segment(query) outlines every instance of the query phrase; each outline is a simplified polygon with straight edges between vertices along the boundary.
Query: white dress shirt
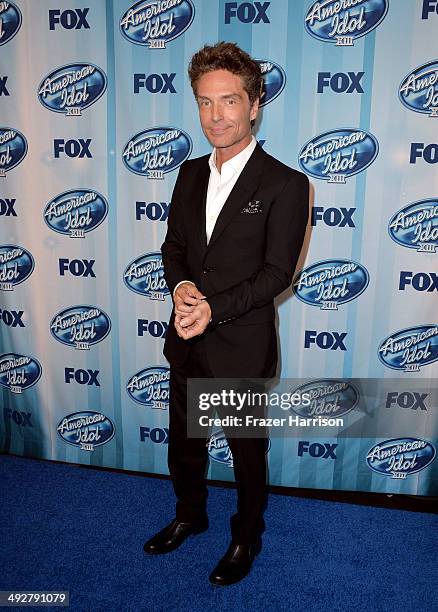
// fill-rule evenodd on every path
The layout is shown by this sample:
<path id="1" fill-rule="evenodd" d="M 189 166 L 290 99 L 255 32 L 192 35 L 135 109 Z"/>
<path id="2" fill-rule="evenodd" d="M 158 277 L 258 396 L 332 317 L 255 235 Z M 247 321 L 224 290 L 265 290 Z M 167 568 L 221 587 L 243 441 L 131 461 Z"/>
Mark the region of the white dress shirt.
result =
<path id="1" fill-rule="evenodd" d="M 210 174 L 207 193 L 206 204 L 206 235 L 208 244 L 218 217 L 227 199 L 256 146 L 257 142 L 253 135 L 251 141 L 241 152 L 222 164 L 220 173 L 215 164 L 216 156 L 216 149 L 213 149 L 208 162 L 210 167 Z M 192 281 L 183 280 L 176 284 L 173 295 L 180 284 Z"/>
<path id="2" fill-rule="evenodd" d="M 239 153 L 227 161 L 223 163 L 219 172 L 216 166 L 216 149 L 214 149 L 209 158 L 210 174 L 206 202 L 206 235 L 208 244 L 218 217 L 227 199 L 256 146 L 257 142 L 253 135 L 251 141 L 248 146 Z"/>

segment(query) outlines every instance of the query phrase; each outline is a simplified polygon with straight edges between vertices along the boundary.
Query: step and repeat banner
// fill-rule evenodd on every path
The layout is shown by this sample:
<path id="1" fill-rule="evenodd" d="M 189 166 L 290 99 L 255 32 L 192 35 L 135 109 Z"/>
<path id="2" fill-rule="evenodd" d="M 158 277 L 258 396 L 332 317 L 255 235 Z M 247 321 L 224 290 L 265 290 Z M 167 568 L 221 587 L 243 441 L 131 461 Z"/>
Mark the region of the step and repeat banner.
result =
<path id="1" fill-rule="evenodd" d="M 205 0 L 0 0 L 0 446 L 1 452 L 85 464 L 167 474 L 169 365 L 161 353 L 172 301 L 164 281 L 160 249 L 164 236 L 173 186 L 182 161 L 211 151 L 201 131 L 186 70 L 190 57 L 205 43 L 233 40 L 260 62 L 265 82 L 261 112 L 254 132 L 258 141 L 272 155 L 307 174 L 312 184 L 312 207 L 305 247 L 291 289 L 278 299 L 281 377 L 298 379 L 313 399 L 308 406 L 293 406 L 288 412 L 301 417 L 343 417 L 347 427 L 354 421 L 360 388 L 351 380 L 374 379 L 387 382 L 368 403 L 365 435 L 273 436 L 267 446 L 271 485 L 430 495 L 438 495 L 438 401 L 435 387 L 438 371 L 438 0 L 299 0 L 243 1 Z M 210 479 L 233 480 L 232 458 L 223 435 L 217 431 L 208 441 Z M 399 422 L 409 419 L 409 430 L 400 431 Z M 420 392 L 415 385 L 421 381 L 427 388 Z"/>

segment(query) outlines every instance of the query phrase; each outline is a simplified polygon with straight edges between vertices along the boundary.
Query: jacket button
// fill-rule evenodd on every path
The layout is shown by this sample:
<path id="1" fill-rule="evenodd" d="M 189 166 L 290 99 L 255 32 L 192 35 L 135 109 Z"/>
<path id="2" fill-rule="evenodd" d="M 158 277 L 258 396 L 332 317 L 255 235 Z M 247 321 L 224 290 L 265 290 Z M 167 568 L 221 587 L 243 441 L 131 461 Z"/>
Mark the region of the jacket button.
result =
<path id="1" fill-rule="evenodd" d="M 204 268 L 203 269 L 203 273 L 206 274 L 214 270 L 210 269 L 212 268 L 206 267 Z"/>

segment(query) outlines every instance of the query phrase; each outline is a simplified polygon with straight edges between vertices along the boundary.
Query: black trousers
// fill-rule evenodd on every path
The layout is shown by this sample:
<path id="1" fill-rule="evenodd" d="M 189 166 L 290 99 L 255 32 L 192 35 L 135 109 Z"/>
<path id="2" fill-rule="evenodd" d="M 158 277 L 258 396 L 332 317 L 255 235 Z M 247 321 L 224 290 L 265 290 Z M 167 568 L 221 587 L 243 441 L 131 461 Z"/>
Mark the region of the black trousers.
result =
<path id="1" fill-rule="evenodd" d="M 208 458 L 206 439 L 187 438 L 187 410 L 192 408 L 187 403 L 187 378 L 214 378 L 207 361 L 202 338 L 190 348 L 190 354 L 183 366 L 170 368 L 169 442 L 168 449 L 168 466 L 177 499 L 176 516 L 180 522 L 194 522 L 207 520 L 206 504 L 208 495 L 205 480 Z M 234 473 L 237 487 L 237 511 L 230 519 L 232 539 L 235 543 L 250 544 L 263 532 L 265 527 L 263 516 L 267 498 L 266 442 L 264 438 L 231 438 L 227 440 L 233 456 Z"/>

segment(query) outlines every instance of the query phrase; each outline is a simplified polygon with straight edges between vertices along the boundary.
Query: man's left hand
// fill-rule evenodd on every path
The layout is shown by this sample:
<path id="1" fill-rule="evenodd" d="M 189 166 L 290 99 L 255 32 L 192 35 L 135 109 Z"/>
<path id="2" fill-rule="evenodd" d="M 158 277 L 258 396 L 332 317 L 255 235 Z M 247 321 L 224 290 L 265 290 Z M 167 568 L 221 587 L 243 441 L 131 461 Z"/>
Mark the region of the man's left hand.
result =
<path id="1" fill-rule="evenodd" d="M 211 317 L 211 310 L 207 300 L 201 300 L 198 305 L 193 308 L 192 312 L 184 316 L 177 315 L 175 318 L 175 327 L 179 336 L 184 339 L 189 339 L 198 335 L 200 335 L 204 332 L 210 321 Z"/>

